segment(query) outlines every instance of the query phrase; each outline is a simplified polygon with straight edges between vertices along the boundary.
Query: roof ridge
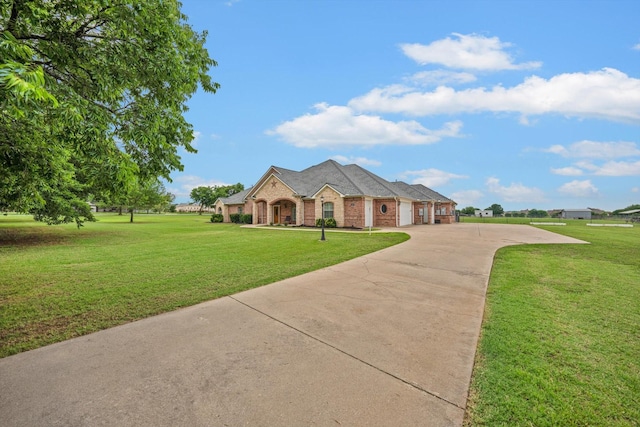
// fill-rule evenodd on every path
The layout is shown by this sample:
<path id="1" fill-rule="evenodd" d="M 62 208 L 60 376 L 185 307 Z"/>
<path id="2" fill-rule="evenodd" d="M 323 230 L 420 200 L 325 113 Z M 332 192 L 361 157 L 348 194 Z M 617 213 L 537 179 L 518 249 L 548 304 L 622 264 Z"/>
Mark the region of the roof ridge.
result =
<path id="1" fill-rule="evenodd" d="M 344 170 L 347 166 L 343 165 L 332 159 L 328 159 L 339 171 L 351 185 L 361 193 L 363 193 L 363 191 L 351 178 Z"/>
<path id="2" fill-rule="evenodd" d="M 356 164 L 352 165 L 355 166 L 366 173 L 368 175 L 378 183 L 384 187 L 397 197 L 402 195 L 398 194 L 398 193 L 396 188 L 393 188 L 393 183 L 383 178 Z"/>

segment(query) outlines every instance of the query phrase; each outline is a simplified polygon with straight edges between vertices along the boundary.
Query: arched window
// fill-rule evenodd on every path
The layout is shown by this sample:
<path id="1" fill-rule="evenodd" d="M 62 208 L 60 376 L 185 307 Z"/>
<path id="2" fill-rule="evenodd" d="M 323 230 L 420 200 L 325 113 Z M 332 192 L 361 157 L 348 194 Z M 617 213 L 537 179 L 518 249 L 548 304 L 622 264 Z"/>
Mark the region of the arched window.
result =
<path id="1" fill-rule="evenodd" d="M 324 217 L 325 219 L 334 217 L 334 204 L 331 202 L 326 202 L 323 204 L 324 210 Z"/>
<path id="2" fill-rule="evenodd" d="M 387 212 L 387 208 L 386 204 L 382 204 L 380 207 L 380 211 L 382 214 L 386 214 Z"/>

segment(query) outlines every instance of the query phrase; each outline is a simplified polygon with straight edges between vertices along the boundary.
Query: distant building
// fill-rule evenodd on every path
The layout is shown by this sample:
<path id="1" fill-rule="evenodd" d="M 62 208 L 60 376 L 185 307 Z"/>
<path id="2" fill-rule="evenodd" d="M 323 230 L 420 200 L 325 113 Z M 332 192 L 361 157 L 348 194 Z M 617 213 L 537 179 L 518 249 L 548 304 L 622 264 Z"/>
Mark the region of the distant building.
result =
<path id="1" fill-rule="evenodd" d="M 200 205 L 192 203 L 180 203 L 175 206 L 175 211 L 178 212 L 200 212 Z M 202 211 L 203 212 L 215 212 L 214 208 L 204 207 L 203 206 Z"/>
<path id="2" fill-rule="evenodd" d="M 561 211 L 561 218 L 566 219 L 591 219 L 592 215 L 592 211 L 589 209 L 565 209 Z"/>
<path id="3" fill-rule="evenodd" d="M 476 209 L 474 214 L 476 218 L 477 217 L 493 217 L 493 211 L 491 210 L 484 210 Z"/>

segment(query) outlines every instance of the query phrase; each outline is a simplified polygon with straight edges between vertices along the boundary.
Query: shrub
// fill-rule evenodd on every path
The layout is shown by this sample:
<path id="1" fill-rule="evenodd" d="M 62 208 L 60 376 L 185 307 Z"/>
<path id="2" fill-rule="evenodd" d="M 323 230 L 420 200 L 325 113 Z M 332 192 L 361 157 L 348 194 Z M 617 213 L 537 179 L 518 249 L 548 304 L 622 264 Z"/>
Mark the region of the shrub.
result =
<path id="1" fill-rule="evenodd" d="M 210 221 L 213 223 L 219 223 L 223 222 L 223 215 L 214 213 L 215 214 L 212 214 Z"/>
<path id="2" fill-rule="evenodd" d="M 336 228 L 337 226 L 337 224 L 334 218 L 326 218 L 325 221 L 325 228 Z M 322 228 L 322 219 L 320 218 L 319 217 L 316 221 L 316 227 L 320 228 L 321 226 Z"/>
<path id="3" fill-rule="evenodd" d="M 235 213 L 229 215 L 231 223 L 240 223 L 240 218 L 241 214 Z"/>
<path id="4" fill-rule="evenodd" d="M 240 218 L 240 222 L 246 224 L 252 224 L 252 214 L 242 214 Z"/>

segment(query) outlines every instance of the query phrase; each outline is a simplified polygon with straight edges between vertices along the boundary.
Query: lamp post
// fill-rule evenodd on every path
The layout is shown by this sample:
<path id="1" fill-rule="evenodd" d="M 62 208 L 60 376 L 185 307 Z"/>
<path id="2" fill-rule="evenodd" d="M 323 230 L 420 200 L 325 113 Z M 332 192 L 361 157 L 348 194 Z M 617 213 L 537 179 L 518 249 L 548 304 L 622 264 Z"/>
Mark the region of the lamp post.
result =
<path id="1" fill-rule="evenodd" d="M 326 239 L 325 240 L 324 219 L 324 196 L 321 196 L 321 211 L 322 209 L 321 218 L 321 241 L 325 241 Z"/>

